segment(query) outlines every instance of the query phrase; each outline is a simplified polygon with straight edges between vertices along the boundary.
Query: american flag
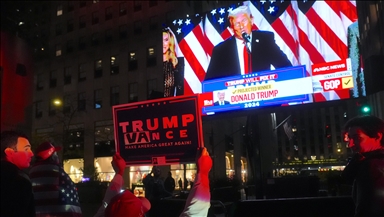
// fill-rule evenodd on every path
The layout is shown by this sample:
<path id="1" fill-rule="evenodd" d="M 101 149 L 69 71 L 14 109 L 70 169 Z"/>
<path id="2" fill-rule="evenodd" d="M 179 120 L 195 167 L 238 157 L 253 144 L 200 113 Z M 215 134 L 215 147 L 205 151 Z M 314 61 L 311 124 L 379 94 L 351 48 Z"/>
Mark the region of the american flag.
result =
<path id="1" fill-rule="evenodd" d="M 39 162 L 31 167 L 30 174 L 30 178 L 32 183 L 35 201 L 36 217 L 40 216 L 75 217 L 81 217 L 82 215 L 78 193 L 75 185 L 71 179 L 61 166 L 54 164 L 46 164 L 43 162 Z"/>
<path id="2" fill-rule="evenodd" d="M 293 139 L 295 135 L 294 134 L 292 130 L 291 119 L 291 117 L 289 117 L 285 122 L 283 125 L 283 128 L 286 134 L 289 139 L 289 140 Z"/>
<path id="3" fill-rule="evenodd" d="M 247 1 L 220 8 L 216 8 L 204 14 L 197 14 L 193 16 L 178 19 L 169 24 L 169 27 L 173 32 L 178 42 L 178 46 L 176 43 L 177 57 L 185 57 L 185 80 L 184 82 L 185 90 L 184 94 L 190 94 L 201 93 L 202 85 L 212 52 L 214 46 L 232 36 L 233 32 L 228 26 L 228 12 L 241 5 L 248 5 L 254 17 L 254 21 L 253 30 L 257 29 L 274 32 L 275 36 L 275 40 L 281 49 L 286 54 L 293 65 L 306 65 L 307 75 L 311 75 L 311 65 L 321 63 L 334 61 L 348 58 L 347 31 L 348 27 L 357 21 L 356 1 L 336 1 L 332 0 L 318 1 L 314 1 L 300 0 L 296 1 L 278 0 Z M 313 95 L 315 101 L 324 101 L 349 97 L 349 90 L 344 90 L 319 93 Z"/>

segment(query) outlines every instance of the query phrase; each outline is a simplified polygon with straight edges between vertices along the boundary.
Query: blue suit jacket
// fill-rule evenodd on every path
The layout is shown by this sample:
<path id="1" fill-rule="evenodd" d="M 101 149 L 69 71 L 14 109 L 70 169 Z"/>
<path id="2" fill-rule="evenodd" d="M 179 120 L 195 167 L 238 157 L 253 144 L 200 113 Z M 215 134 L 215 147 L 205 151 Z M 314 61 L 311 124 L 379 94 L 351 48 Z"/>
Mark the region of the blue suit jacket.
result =
<path id="1" fill-rule="evenodd" d="M 252 72 L 267 70 L 270 70 L 270 64 L 277 68 L 292 66 L 286 55 L 282 52 L 274 40 L 274 33 L 266 31 L 252 31 L 252 40 L 251 44 L 252 48 L 252 52 L 251 56 L 252 62 Z M 213 79 L 223 77 L 237 75 L 241 74 L 238 58 L 238 53 L 236 45 L 236 38 L 233 36 L 214 47 L 211 60 L 207 70 L 205 80 Z"/>

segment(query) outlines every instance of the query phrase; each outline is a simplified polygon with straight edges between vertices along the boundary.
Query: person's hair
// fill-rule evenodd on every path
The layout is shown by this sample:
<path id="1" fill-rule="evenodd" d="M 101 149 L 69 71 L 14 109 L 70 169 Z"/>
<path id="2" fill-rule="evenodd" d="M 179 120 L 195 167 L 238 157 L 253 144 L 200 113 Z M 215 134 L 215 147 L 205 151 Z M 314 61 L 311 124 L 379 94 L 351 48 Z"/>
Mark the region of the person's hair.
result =
<path id="1" fill-rule="evenodd" d="M 348 132 L 349 128 L 353 127 L 357 127 L 361 129 L 363 132 L 365 134 L 371 138 L 377 138 L 377 134 L 380 133 L 384 136 L 384 121 L 381 119 L 377 117 L 373 116 L 358 116 L 349 120 L 344 126 L 344 132 Z M 384 139 L 382 138 L 380 142 L 383 147 L 384 145 Z"/>
<path id="2" fill-rule="evenodd" d="M 18 143 L 18 138 L 23 138 L 28 139 L 28 137 L 23 133 L 18 131 L 10 130 L 9 131 L 5 131 L 1 132 L 1 140 L 0 138 L 1 144 L 1 159 L 3 159 L 6 157 L 5 150 L 7 148 L 9 148 L 16 149 L 17 141 Z"/>
<path id="3" fill-rule="evenodd" d="M 253 17 L 251 12 L 248 6 L 243 5 L 241 6 L 240 6 L 234 9 L 228 13 L 228 19 L 231 24 L 232 24 L 232 20 L 237 16 L 241 14 L 247 14 L 249 18 L 252 18 Z"/>
<path id="4" fill-rule="evenodd" d="M 167 52 L 168 52 L 168 60 L 171 60 L 173 67 L 175 68 L 178 63 L 178 61 L 175 50 L 175 40 L 174 36 L 170 31 L 169 29 L 163 29 L 163 34 L 168 34 L 169 38 L 169 48 Z"/>

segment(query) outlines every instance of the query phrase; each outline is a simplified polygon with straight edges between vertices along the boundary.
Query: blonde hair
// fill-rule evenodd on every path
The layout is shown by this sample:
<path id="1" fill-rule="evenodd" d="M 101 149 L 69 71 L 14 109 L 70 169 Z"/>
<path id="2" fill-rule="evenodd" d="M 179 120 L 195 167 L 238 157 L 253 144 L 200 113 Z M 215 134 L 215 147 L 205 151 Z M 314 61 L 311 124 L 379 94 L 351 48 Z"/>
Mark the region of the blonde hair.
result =
<path id="1" fill-rule="evenodd" d="M 178 63 L 178 61 L 175 50 L 175 40 L 174 36 L 170 31 L 169 29 L 164 29 L 163 32 L 163 34 L 168 34 L 169 38 L 169 48 L 167 52 L 168 54 L 168 60 L 171 60 L 173 67 L 175 68 Z"/>
<path id="2" fill-rule="evenodd" d="M 243 5 L 236 8 L 231 11 L 229 11 L 228 15 L 228 19 L 232 27 L 234 25 L 233 22 L 233 21 L 237 16 L 241 14 L 246 14 L 250 20 L 251 19 L 253 18 L 250 8 L 247 6 Z"/>

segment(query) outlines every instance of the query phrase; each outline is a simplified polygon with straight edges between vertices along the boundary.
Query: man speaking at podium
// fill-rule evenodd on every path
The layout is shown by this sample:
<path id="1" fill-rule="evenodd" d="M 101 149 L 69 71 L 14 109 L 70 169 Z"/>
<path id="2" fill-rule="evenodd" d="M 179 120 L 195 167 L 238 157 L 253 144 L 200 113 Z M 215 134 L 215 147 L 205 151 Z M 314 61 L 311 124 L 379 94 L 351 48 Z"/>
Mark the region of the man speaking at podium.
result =
<path id="1" fill-rule="evenodd" d="M 222 77 L 238 75 L 242 75 L 259 71 L 270 70 L 272 64 L 276 68 L 287 67 L 292 65 L 285 54 L 281 50 L 274 40 L 274 33 L 266 31 L 252 31 L 253 21 L 253 17 L 250 10 L 247 6 L 239 6 L 239 7 L 231 11 L 228 16 L 230 27 L 233 31 L 234 35 L 214 47 L 211 60 L 207 70 L 205 80 L 213 79 Z"/>

